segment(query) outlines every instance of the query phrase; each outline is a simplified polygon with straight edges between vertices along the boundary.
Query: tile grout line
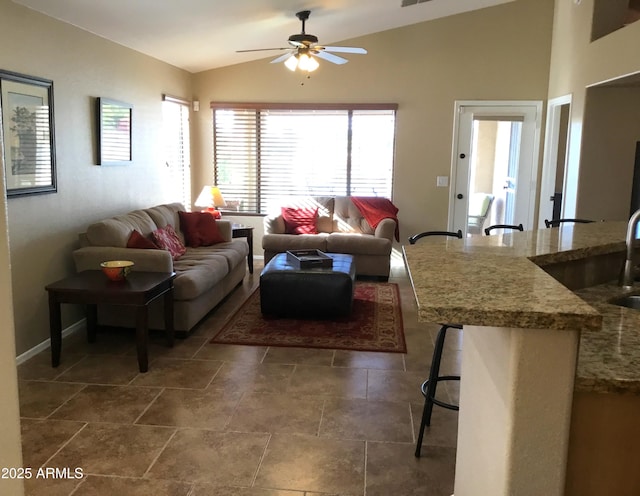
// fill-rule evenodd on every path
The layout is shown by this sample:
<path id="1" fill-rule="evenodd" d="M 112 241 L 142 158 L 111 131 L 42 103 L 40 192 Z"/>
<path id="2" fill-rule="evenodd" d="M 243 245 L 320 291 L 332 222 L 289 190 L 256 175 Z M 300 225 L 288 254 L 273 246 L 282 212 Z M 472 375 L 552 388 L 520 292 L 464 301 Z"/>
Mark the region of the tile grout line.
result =
<path id="1" fill-rule="evenodd" d="M 179 429 L 178 427 L 174 427 L 174 431 L 159 451 L 156 457 L 152 460 L 147 468 L 143 474 L 140 478 L 143 479 L 147 478 L 148 479 L 153 479 L 147 476 L 152 467 L 153 467 L 164 451 L 169 444 L 174 438 L 176 436 Z M 168 428 L 166 427 L 162 426 L 165 428 Z"/>
<path id="2" fill-rule="evenodd" d="M 268 433 L 268 438 L 262 453 L 254 474 L 250 485 L 249 487 L 255 487 L 255 483 L 257 479 L 257 476 L 262 466 L 264 459 L 265 459 L 267 450 L 272 439 L 273 435 L 272 433 Z"/>
<path id="3" fill-rule="evenodd" d="M 363 492 L 363 496 L 367 496 L 367 473 L 368 453 L 368 449 L 369 441 L 365 439 L 364 444 L 364 475 L 363 479 L 364 485 Z"/>
<path id="4" fill-rule="evenodd" d="M 55 451 L 45 462 L 40 465 L 40 467 L 44 467 L 45 466 L 63 449 L 74 439 L 84 430 L 86 429 L 89 424 L 89 422 L 84 422 L 84 425 L 72 436 Z"/>
<path id="5" fill-rule="evenodd" d="M 53 410 L 50 414 L 43 418 L 49 419 L 56 420 L 51 418 L 52 416 L 66 404 L 70 401 L 77 396 L 89 386 L 91 384 L 83 384 L 83 387 L 82 387 L 61 404 Z"/>
<path id="6" fill-rule="evenodd" d="M 133 422 L 133 425 L 139 425 L 137 423 L 151 407 L 164 392 L 166 389 L 166 387 L 162 387 L 156 395 L 143 410 Z"/>

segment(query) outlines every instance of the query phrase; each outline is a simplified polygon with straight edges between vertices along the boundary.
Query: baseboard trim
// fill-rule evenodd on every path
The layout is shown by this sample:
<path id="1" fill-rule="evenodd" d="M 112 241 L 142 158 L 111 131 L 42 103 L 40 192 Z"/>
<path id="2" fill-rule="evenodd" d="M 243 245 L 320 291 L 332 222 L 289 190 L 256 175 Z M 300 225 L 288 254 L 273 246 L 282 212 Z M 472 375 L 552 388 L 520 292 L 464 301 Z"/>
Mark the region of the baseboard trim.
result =
<path id="1" fill-rule="evenodd" d="M 21 354 L 16 358 L 17 366 L 24 362 L 41 352 L 51 347 L 51 342 L 50 338 Z M 62 332 L 62 337 L 63 339 L 82 330 L 86 329 L 86 319 L 83 318 L 77 322 L 66 328 Z"/>

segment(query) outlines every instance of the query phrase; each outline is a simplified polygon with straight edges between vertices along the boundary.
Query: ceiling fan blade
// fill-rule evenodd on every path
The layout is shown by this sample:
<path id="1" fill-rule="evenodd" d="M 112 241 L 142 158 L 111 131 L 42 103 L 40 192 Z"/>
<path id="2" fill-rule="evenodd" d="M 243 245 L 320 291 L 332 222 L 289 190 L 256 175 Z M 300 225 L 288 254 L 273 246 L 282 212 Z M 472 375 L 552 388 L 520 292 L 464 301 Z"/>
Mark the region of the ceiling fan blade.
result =
<path id="1" fill-rule="evenodd" d="M 292 47 L 280 47 L 276 48 L 272 48 L 254 49 L 240 50 L 236 50 L 236 53 L 254 52 L 259 51 L 267 51 L 284 50 L 288 50 Z"/>
<path id="2" fill-rule="evenodd" d="M 273 64 L 282 62 L 286 60 L 291 56 L 291 52 L 288 52 L 274 59 L 269 63 L 272 63 Z"/>
<path id="3" fill-rule="evenodd" d="M 326 60 L 335 64 L 344 64 L 348 62 L 348 60 L 344 58 L 331 54 L 321 50 L 316 51 L 314 48 L 311 53 L 319 58 Z"/>
<path id="4" fill-rule="evenodd" d="M 322 49 L 327 52 L 343 53 L 362 54 L 367 54 L 367 50 L 363 48 L 355 47 L 328 46 L 324 46 L 320 49 Z M 315 48 L 319 48 L 321 47 L 313 47 Z"/>

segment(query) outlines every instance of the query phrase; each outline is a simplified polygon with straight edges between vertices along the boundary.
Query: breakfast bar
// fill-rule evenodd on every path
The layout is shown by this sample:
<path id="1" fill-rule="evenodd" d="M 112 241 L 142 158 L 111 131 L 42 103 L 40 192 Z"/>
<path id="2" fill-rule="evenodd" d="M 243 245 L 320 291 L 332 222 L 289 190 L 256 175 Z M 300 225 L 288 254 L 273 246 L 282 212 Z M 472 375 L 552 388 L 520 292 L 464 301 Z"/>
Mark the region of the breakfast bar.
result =
<path id="1" fill-rule="evenodd" d="M 640 312 L 610 304 L 611 299 L 624 293 L 615 283 L 625 257 L 626 222 L 604 222 L 462 239 L 431 238 L 403 248 L 418 307 L 418 319 L 425 322 L 463 324 L 462 374 L 455 484 L 455 496 L 490 494 L 494 496 L 588 494 L 574 479 L 574 472 L 592 463 L 580 425 L 599 428 L 598 422 L 582 422 L 595 411 L 593 405 L 609 404 L 614 394 L 633 406 L 640 395 L 640 370 L 634 366 L 633 349 L 620 349 L 620 341 L 632 345 L 640 342 Z M 585 395 L 589 398 L 589 412 L 578 409 Z M 606 477 L 596 471 L 591 486 Z M 597 450 L 607 450 L 606 440 Z"/>

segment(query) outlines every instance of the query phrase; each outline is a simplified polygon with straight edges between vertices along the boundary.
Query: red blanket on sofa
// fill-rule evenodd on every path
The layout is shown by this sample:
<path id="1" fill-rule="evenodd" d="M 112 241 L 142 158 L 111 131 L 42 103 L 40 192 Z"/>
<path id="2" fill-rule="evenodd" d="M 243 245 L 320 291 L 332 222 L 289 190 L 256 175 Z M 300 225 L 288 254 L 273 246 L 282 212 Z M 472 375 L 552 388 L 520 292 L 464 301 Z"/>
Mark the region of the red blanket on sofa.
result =
<path id="1" fill-rule="evenodd" d="M 389 218 L 394 219 L 396 223 L 395 234 L 396 241 L 399 241 L 399 222 L 397 217 L 398 209 L 390 200 L 380 197 L 353 197 L 352 195 L 351 199 L 354 204 L 359 210 L 367 222 L 368 222 L 374 230 L 382 219 Z"/>

